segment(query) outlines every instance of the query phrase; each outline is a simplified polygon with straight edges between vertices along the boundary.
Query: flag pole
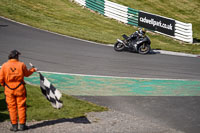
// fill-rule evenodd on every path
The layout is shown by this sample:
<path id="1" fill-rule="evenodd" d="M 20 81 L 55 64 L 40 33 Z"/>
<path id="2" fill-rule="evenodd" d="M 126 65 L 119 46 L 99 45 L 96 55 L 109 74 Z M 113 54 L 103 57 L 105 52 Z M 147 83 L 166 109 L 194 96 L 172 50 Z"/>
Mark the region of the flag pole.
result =
<path id="1" fill-rule="evenodd" d="M 31 63 L 28 64 L 33 68 L 35 68 L 35 66 Z M 37 68 L 36 71 L 37 72 L 38 72 Z"/>
<path id="2" fill-rule="evenodd" d="M 37 73 L 40 74 L 39 70 L 38 72 L 38 68 L 36 68 L 30 61 L 29 65 L 33 68 L 35 68 Z"/>

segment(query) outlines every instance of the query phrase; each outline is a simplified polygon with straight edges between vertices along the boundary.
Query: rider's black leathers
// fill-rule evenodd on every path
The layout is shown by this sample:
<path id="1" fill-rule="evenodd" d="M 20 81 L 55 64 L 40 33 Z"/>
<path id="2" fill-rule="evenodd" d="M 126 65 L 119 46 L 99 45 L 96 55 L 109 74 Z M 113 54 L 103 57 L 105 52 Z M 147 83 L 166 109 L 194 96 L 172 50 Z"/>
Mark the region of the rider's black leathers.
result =
<path id="1" fill-rule="evenodd" d="M 138 39 L 144 36 L 137 31 L 135 32 L 129 36 L 130 37 L 126 40 L 128 41 L 132 39 L 135 40 L 140 40 Z M 129 47 L 133 48 L 133 44 L 131 43 L 129 43 Z"/>

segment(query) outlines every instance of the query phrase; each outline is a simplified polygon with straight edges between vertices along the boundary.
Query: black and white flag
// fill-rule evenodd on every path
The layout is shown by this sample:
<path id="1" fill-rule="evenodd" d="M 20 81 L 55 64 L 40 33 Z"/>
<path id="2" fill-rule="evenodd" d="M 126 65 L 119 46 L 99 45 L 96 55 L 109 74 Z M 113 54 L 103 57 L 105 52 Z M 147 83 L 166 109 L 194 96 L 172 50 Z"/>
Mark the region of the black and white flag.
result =
<path id="1" fill-rule="evenodd" d="M 38 72 L 40 76 L 40 87 L 43 94 L 47 99 L 47 100 L 51 102 L 52 106 L 57 109 L 60 109 L 62 106 L 63 105 L 61 101 L 60 102 L 60 97 L 61 99 L 62 95 L 49 81 L 39 72 Z"/>

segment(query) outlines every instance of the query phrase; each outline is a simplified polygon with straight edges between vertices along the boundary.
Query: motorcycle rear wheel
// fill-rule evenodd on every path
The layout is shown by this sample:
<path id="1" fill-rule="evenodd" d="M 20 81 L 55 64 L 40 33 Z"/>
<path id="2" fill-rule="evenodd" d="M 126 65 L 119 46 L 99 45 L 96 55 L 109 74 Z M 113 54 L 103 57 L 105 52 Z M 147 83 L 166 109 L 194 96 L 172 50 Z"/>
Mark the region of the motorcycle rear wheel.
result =
<path id="1" fill-rule="evenodd" d="M 150 52 L 151 48 L 149 44 L 147 44 L 143 43 L 138 49 L 138 53 L 143 54 L 148 54 Z"/>
<path id="2" fill-rule="evenodd" d="M 114 50 L 117 51 L 123 51 L 125 47 L 124 44 L 120 43 L 121 42 L 116 42 L 114 45 Z"/>

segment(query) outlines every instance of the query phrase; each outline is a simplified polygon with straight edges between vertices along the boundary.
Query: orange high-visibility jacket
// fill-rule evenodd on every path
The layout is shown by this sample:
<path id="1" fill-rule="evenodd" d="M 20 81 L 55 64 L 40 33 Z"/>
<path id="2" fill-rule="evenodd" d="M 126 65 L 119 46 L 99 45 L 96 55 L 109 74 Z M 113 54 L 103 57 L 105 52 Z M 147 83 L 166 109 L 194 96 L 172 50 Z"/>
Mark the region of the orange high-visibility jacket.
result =
<path id="1" fill-rule="evenodd" d="M 1 69 L 0 70 L 0 84 L 5 87 L 5 95 L 14 95 L 19 96 L 23 95 L 26 91 L 24 87 L 24 77 L 27 77 L 31 75 L 36 70 L 33 68 L 32 67 L 29 71 L 26 66 L 23 62 L 21 62 L 16 59 L 11 59 L 9 60 L 3 64 Z"/>

